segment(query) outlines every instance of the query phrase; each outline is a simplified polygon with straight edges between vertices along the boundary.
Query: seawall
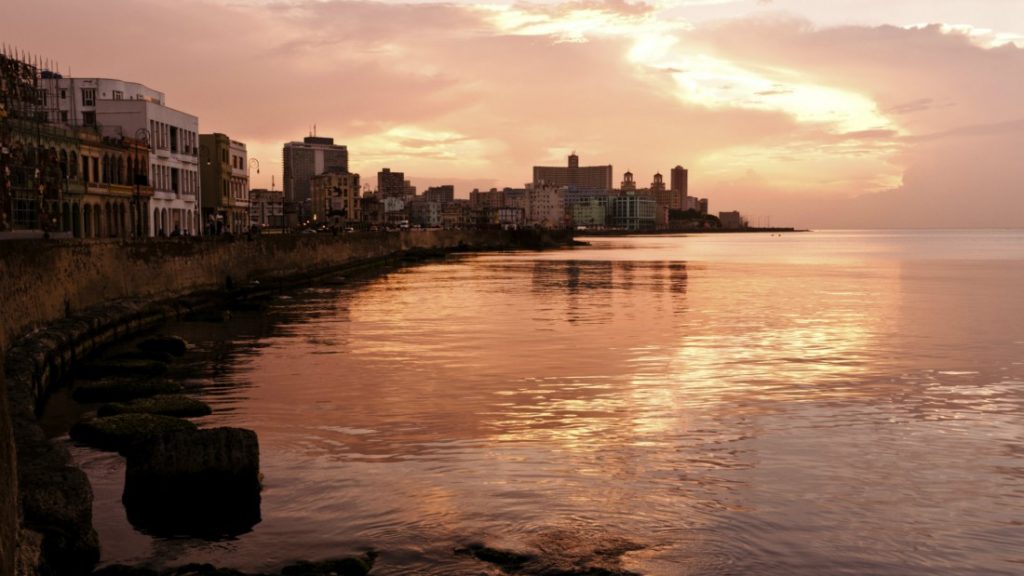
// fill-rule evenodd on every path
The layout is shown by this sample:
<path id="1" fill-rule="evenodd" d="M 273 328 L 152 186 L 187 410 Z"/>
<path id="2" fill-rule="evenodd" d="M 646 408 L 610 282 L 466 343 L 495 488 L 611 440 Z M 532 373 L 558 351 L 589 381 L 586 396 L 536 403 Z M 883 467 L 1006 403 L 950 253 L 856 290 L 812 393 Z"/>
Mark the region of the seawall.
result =
<path id="1" fill-rule="evenodd" d="M 83 474 L 72 466 L 65 449 L 46 440 L 34 419 L 52 384 L 59 383 L 75 362 L 106 343 L 164 321 L 229 288 L 282 286 L 363 263 L 381 262 L 412 250 L 474 250 L 535 248 L 568 243 L 569 234 L 523 231 L 470 231 L 418 230 L 365 234 L 264 236 L 253 239 L 172 239 L 125 242 L 112 240 L 43 242 L 29 241 L 0 243 L 0 543 L 0 576 L 37 573 L 86 574 L 98 552 L 91 524 L 91 490 Z"/>

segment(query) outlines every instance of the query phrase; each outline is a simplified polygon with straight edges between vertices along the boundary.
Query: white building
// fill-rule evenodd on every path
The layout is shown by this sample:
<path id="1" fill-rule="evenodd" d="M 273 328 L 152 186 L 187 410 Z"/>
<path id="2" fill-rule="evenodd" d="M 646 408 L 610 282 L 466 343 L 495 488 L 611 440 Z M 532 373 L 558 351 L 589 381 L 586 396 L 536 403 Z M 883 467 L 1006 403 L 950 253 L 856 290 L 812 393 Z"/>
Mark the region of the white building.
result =
<path id="1" fill-rule="evenodd" d="M 60 122 L 70 125 L 96 127 L 104 136 L 132 138 L 148 141 L 150 149 L 149 182 L 154 191 L 150 206 L 150 235 L 169 234 L 176 230 L 184 234 L 198 234 L 201 230 L 198 200 L 200 185 L 198 162 L 198 120 L 195 116 L 167 107 L 163 93 L 137 83 L 101 78 L 54 78 L 42 80 L 58 96 L 57 107 Z"/>
<path id="2" fill-rule="evenodd" d="M 561 228 L 566 226 L 566 204 L 565 199 L 566 191 L 564 187 L 542 185 L 526 190 L 526 196 L 527 203 L 525 214 L 527 224 L 547 228 Z"/>

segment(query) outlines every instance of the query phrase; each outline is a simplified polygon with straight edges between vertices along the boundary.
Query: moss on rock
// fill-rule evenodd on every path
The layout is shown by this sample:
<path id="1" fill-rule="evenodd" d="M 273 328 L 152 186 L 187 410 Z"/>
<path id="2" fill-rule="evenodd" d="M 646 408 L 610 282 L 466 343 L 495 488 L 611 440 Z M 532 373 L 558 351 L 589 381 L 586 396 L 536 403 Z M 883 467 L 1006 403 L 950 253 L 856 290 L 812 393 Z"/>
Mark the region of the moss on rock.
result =
<path id="1" fill-rule="evenodd" d="M 171 432 L 197 430 L 196 425 L 189 421 L 174 417 L 148 414 L 123 414 L 79 422 L 70 429 L 70 437 L 74 440 L 93 447 L 106 450 L 115 450 L 123 453 L 142 443 Z"/>
<path id="2" fill-rule="evenodd" d="M 209 405 L 197 399 L 188 396 L 177 394 L 163 394 L 147 398 L 143 398 L 123 403 L 108 403 L 100 407 L 97 413 L 100 417 L 112 416 L 122 414 L 151 414 L 181 417 L 199 417 L 209 415 L 212 411 Z"/>
<path id="3" fill-rule="evenodd" d="M 77 401 L 85 403 L 102 402 L 122 402 L 159 395 L 174 394 L 182 392 L 183 388 L 181 384 L 167 380 L 143 380 L 119 378 L 115 379 L 107 379 L 89 382 L 81 382 L 76 385 L 73 392 L 73 398 Z"/>

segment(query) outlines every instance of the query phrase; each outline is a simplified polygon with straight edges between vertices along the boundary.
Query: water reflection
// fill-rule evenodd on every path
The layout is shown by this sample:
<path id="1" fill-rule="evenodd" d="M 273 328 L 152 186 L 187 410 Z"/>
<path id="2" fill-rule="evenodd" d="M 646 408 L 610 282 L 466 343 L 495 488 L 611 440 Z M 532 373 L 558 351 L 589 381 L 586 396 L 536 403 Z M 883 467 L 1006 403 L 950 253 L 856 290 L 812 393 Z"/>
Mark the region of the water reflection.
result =
<path id="1" fill-rule="evenodd" d="M 119 535 L 115 521 L 101 528 L 108 560 L 169 558 L 224 562 L 254 570 L 272 569 L 291 558 L 322 558 L 373 546 L 383 551 L 376 574 L 480 574 L 484 566 L 451 550 L 470 539 L 547 552 L 565 561 L 593 556 L 594 547 L 622 552 L 614 561 L 643 574 L 1013 573 L 1023 559 L 1020 480 L 1024 470 L 1024 303 L 1015 295 L 1024 281 L 1024 251 L 1005 247 L 1019 236 L 968 237 L 958 233 L 946 237 L 884 234 L 611 239 L 579 251 L 471 256 L 398 271 L 364 282 L 304 290 L 277 300 L 263 314 L 237 315 L 224 325 L 175 325 L 204 350 L 198 368 L 214 388 L 215 414 L 205 424 L 249 426 L 259 432 L 266 480 L 262 524 L 239 540 L 214 546 L 185 541 L 159 541 L 152 548 L 108 546 Z M 97 502 L 114 500 L 100 485 Z"/>

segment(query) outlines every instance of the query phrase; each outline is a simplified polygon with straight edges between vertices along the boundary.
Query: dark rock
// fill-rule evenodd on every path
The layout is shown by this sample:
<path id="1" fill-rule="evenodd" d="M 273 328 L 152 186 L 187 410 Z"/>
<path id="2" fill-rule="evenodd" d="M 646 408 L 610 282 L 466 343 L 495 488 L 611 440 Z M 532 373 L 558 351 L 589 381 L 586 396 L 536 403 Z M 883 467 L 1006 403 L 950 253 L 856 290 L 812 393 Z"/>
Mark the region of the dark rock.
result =
<path id="1" fill-rule="evenodd" d="M 240 534 L 248 531 L 260 521 L 259 449 L 256 434 L 250 430 L 231 428 L 185 431 L 158 436 L 128 453 L 126 477 L 123 499 L 130 522 L 137 528 L 157 536 L 190 536 L 215 538 Z"/>
<path id="2" fill-rule="evenodd" d="M 115 450 L 125 454 L 136 446 L 169 433 L 183 431 L 193 431 L 197 428 L 192 422 L 174 417 L 149 414 L 122 414 L 75 423 L 70 430 L 70 437 L 74 440 L 93 447 L 106 450 Z"/>
<path id="3" fill-rule="evenodd" d="M 186 353 L 188 346 L 185 340 L 176 336 L 153 336 L 140 341 L 137 345 L 140 351 L 159 352 L 165 352 L 180 357 Z"/>
<path id="4" fill-rule="evenodd" d="M 93 576 L 160 576 L 155 570 L 118 564 L 114 564 L 100 569 L 93 572 Z"/>
<path id="5" fill-rule="evenodd" d="M 158 395 L 182 393 L 183 388 L 181 384 L 167 380 L 108 379 L 89 382 L 80 382 L 76 384 L 72 395 L 75 400 L 83 403 L 106 402 L 121 402 Z"/>
<path id="6" fill-rule="evenodd" d="M 372 569 L 378 553 L 371 551 L 358 558 L 353 557 L 319 562 L 301 562 L 288 566 L 281 571 L 281 576 L 366 576 Z"/>
<path id="7" fill-rule="evenodd" d="M 161 576 L 250 576 L 245 573 L 233 569 L 221 568 L 216 567 L 210 564 L 189 564 L 183 566 L 165 571 Z"/>
<path id="8" fill-rule="evenodd" d="M 148 360 L 160 362 L 167 364 L 173 362 L 175 357 L 168 352 L 152 350 L 154 351 L 135 350 L 135 351 L 124 352 L 116 354 L 110 357 L 111 360 Z"/>
<path id="9" fill-rule="evenodd" d="M 199 417 L 209 415 L 212 411 L 209 405 L 197 399 L 187 396 L 174 394 L 172 395 L 159 395 L 148 398 L 144 398 L 125 403 L 113 403 L 105 404 L 98 409 L 97 414 L 101 417 L 133 413 L 139 413 L 181 417 Z"/>
<path id="10" fill-rule="evenodd" d="M 496 565 L 506 571 L 513 570 L 518 570 L 528 563 L 534 561 L 536 557 L 529 554 L 489 547 L 479 543 L 473 543 L 463 548 L 456 549 L 454 553 L 470 555 L 482 561 Z"/>
<path id="11" fill-rule="evenodd" d="M 94 379 L 116 377 L 158 376 L 166 372 L 168 367 L 165 363 L 152 360 L 134 359 L 108 359 L 93 362 L 86 364 L 78 371 L 78 375 L 84 378 Z"/>
<path id="12" fill-rule="evenodd" d="M 19 481 L 21 485 L 20 496 L 25 527 L 42 535 L 41 546 L 36 554 L 39 564 L 39 573 L 65 575 L 88 574 L 99 560 L 99 548 L 98 537 L 92 526 L 92 492 L 87 476 L 79 469 L 69 466 L 56 469 L 49 467 L 20 469 Z M 27 546 L 22 542 L 23 549 L 19 553 L 23 558 L 28 554 Z"/>

